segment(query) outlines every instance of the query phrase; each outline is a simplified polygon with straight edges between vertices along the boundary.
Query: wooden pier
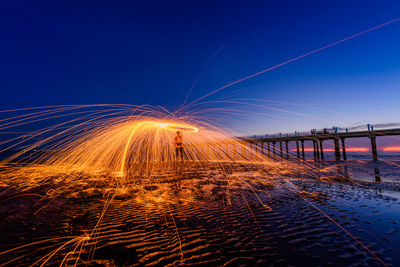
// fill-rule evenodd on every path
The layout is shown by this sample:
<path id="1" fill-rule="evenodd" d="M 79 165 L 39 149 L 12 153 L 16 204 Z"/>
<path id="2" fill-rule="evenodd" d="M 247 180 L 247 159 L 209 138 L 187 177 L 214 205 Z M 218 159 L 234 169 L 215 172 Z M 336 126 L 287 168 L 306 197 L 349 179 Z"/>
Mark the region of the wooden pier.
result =
<path id="1" fill-rule="evenodd" d="M 264 147 L 266 147 L 268 151 L 268 156 L 270 156 L 270 151 L 272 150 L 273 157 L 280 156 L 278 157 L 284 158 L 283 147 L 283 142 L 285 145 L 285 157 L 288 159 L 290 155 L 288 147 L 289 142 L 296 142 L 296 157 L 299 158 L 305 159 L 304 142 L 312 142 L 313 144 L 314 160 L 324 160 L 323 142 L 327 140 L 333 140 L 335 152 L 335 160 L 347 160 L 346 151 L 345 140 L 349 138 L 368 138 L 370 139 L 372 155 L 373 160 L 378 160 L 377 145 L 376 138 L 380 136 L 389 136 L 400 135 L 400 128 L 390 129 L 374 131 L 341 132 L 337 133 L 318 133 L 307 135 L 302 135 L 258 138 L 242 138 L 243 142 L 250 143 L 251 147 L 254 144 L 260 146 L 264 152 Z M 279 144 L 279 154 L 276 153 L 276 144 Z M 340 147 L 340 142 L 341 144 L 341 150 Z"/>

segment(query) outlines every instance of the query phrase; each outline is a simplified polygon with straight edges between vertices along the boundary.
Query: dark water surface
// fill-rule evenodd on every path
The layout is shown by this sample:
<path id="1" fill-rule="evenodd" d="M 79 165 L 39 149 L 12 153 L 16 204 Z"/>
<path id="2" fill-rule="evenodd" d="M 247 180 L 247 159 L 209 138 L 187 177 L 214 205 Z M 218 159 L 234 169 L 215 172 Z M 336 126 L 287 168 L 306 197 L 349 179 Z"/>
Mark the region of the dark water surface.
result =
<path id="1" fill-rule="evenodd" d="M 316 174 L 311 175 L 254 173 L 238 169 L 229 174 L 224 174 L 218 169 L 185 170 L 177 176 L 165 174 L 164 178 L 144 180 L 119 189 L 109 188 L 106 179 L 88 183 L 83 180 L 71 190 L 65 190 L 56 197 L 43 200 L 39 196 L 58 186 L 47 184 L 23 193 L 3 186 L 0 195 L 0 264 L 11 266 L 25 266 L 52 255 L 47 264 L 59 264 L 68 253 L 65 263 L 92 266 L 142 266 L 195 265 L 236 266 L 241 264 L 264 266 L 383 266 L 382 262 L 390 266 L 400 266 L 400 210 L 399 167 L 389 164 L 357 161 L 337 164 L 329 163 L 320 165 Z M 79 243 L 70 241 L 75 237 L 89 235 L 100 220 L 97 230 L 90 240 Z M 4 253 L 8 250 L 38 241 L 42 242 Z M 379 167 L 380 182 L 376 182 L 374 169 Z"/>

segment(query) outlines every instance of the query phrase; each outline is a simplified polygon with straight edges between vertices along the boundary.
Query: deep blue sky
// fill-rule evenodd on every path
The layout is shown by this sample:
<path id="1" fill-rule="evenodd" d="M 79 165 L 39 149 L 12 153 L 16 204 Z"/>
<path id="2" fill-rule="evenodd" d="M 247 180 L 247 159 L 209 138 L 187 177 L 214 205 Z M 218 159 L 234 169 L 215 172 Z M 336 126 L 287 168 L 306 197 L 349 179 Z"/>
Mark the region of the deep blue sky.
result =
<path id="1" fill-rule="evenodd" d="M 224 47 L 203 72 L 190 97 L 190 101 L 233 81 L 330 43 L 400 16 L 400 1 L 231 1 L 23 1 L 13 0 L 0 2 L 1 41 L 0 46 L 0 86 L 1 90 L 0 109 L 20 107 L 66 104 L 122 103 L 162 105 L 173 111 L 181 105 L 193 82 L 206 63 L 219 48 Z M 287 131 L 334 126 L 348 126 L 368 123 L 399 122 L 400 76 L 400 21 L 348 41 L 224 90 L 208 99 L 219 99 L 236 91 L 232 98 L 248 98 L 273 101 L 274 106 L 294 113 L 265 109 L 266 114 L 243 119 L 237 127 L 253 133 Z M 286 103 L 276 106 L 276 101 Z"/>

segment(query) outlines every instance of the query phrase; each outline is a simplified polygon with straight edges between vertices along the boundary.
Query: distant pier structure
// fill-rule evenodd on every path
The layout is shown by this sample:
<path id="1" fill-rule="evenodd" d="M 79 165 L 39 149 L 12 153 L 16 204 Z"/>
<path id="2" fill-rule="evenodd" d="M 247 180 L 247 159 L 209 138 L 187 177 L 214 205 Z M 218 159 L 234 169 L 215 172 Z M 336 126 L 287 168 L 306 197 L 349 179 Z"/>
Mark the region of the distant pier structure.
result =
<path id="1" fill-rule="evenodd" d="M 312 142 L 313 144 L 314 160 L 324 160 L 324 149 L 323 142 L 327 140 L 333 140 L 334 145 L 335 157 L 336 160 L 347 160 L 345 140 L 349 138 L 369 138 L 370 140 L 372 155 L 372 160 L 378 160 L 377 146 L 376 139 L 379 136 L 387 136 L 400 135 L 400 128 L 375 131 L 369 127 L 368 131 L 343 132 L 329 133 L 325 132 L 319 133 L 313 130 L 311 135 L 300 135 L 296 133 L 294 136 L 283 136 L 280 133 L 278 137 L 266 137 L 242 138 L 243 142 L 250 143 L 251 148 L 254 145 L 261 148 L 263 154 L 264 152 L 264 148 L 267 148 L 268 153 L 264 153 L 270 157 L 272 152 L 272 158 L 278 156 L 282 158 L 296 157 L 299 159 L 305 159 L 305 155 L 304 142 Z M 296 153 L 290 155 L 288 146 L 289 142 L 295 142 L 296 146 Z M 275 147 L 279 144 L 279 152 L 278 154 Z"/>

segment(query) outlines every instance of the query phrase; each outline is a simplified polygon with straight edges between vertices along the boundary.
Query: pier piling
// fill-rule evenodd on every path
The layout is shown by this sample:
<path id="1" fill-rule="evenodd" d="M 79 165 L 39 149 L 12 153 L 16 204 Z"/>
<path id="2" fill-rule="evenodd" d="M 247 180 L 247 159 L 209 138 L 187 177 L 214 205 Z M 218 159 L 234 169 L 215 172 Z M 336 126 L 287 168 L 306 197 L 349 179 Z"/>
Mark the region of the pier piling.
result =
<path id="1" fill-rule="evenodd" d="M 314 161 L 318 160 L 317 159 L 316 143 L 316 142 L 317 141 L 313 140 L 313 147 L 314 157 Z"/>
<path id="2" fill-rule="evenodd" d="M 324 160 L 323 143 L 323 140 L 321 139 L 319 140 L 320 146 L 320 150 L 321 160 Z"/>
<path id="3" fill-rule="evenodd" d="M 340 153 L 339 140 L 338 138 L 334 138 L 335 155 L 335 159 L 338 160 L 342 159 L 340 157 Z"/>
<path id="4" fill-rule="evenodd" d="M 371 142 L 371 146 L 372 150 L 373 160 L 378 160 L 377 150 L 376 141 L 376 137 L 375 135 L 370 137 Z"/>
<path id="5" fill-rule="evenodd" d="M 284 158 L 283 147 L 283 141 L 286 145 L 286 158 L 291 158 L 288 149 L 288 142 L 295 141 L 296 145 L 297 158 L 305 160 L 305 156 L 304 141 L 313 141 L 314 149 L 314 160 L 324 160 L 325 156 L 324 155 L 323 141 L 328 140 L 333 140 L 334 146 L 335 159 L 340 161 L 343 156 L 343 160 L 347 160 L 346 148 L 345 143 L 345 139 L 350 138 L 370 138 L 372 151 L 372 156 L 374 160 L 378 160 L 377 146 L 376 141 L 376 136 L 400 136 L 400 128 L 395 128 L 393 129 L 387 129 L 376 131 L 371 130 L 367 131 L 361 131 L 349 132 L 347 128 L 345 132 L 330 132 L 326 131 L 322 132 L 316 132 L 314 129 L 310 135 L 299 135 L 297 131 L 294 136 L 284 135 L 280 134 L 279 137 L 273 136 L 269 137 L 269 136 L 251 139 L 248 138 L 242 139 L 243 147 L 247 143 L 251 143 L 251 152 L 252 150 L 252 144 L 257 144 L 261 142 L 261 151 L 264 153 L 263 143 L 266 142 L 268 146 L 268 157 L 275 157 L 280 155 L 280 158 Z M 276 149 L 276 144 L 278 141 L 280 145 L 279 152 Z M 273 145 L 273 155 L 270 155 L 271 151 L 271 142 Z M 299 142 L 301 142 L 301 157 L 300 155 L 300 151 Z M 261 152 L 259 148 L 256 148 L 257 152 Z M 340 146 L 342 147 L 342 152 L 340 147 Z"/>
<path id="6" fill-rule="evenodd" d="M 286 148 L 286 158 L 289 159 L 289 152 L 288 145 L 288 141 L 285 142 Z"/>
<path id="7" fill-rule="evenodd" d="M 345 138 L 341 138 L 342 146 L 342 148 L 343 160 L 347 160 L 346 152 L 345 145 Z"/>
<path id="8" fill-rule="evenodd" d="M 300 141 L 296 140 L 296 146 L 297 154 L 297 158 L 300 159 L 299 143 L 299 142 Z"/>

